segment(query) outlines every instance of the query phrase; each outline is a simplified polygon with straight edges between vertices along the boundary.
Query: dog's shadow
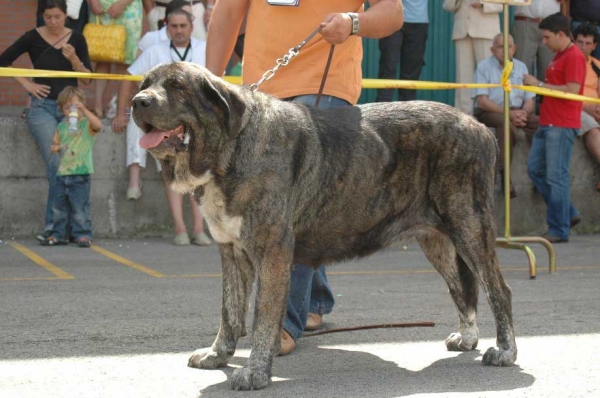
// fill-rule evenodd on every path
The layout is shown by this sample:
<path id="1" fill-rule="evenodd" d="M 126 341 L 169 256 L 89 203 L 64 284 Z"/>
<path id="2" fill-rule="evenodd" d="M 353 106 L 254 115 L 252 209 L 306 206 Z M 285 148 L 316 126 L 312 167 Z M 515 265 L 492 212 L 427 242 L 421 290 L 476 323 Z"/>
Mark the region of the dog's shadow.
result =
<path id="1" fill-rule="evenodd" d="M 502 368 L 481 366 L 480 350 L 458 353 L 448 353 L 453 357 L 448 357 L 432 362 L 419 369 L 412 370 L 393 361 L 386 360 L 377 355 L 362 351 L 315 347 L 308 350 L 300 350 L 286 357 L 275 358 L 273 369 L 273 380 L 270 386 L 260 392 L 260 397 L 283 397 L 290 396 L 303 397 L 308 396 L 358 398 L 371 397 L 382 398 L 407 396 L 420 393 L 461 393 L 495 391 L 507 391 L 531 386 L 535 380 L 533 376 L 525 373 L 518 365 Z M 245 366 L 247 358 L 235 357 L 230 362 L 230 366 L 222 370 L 228 377 L 228 381 L 211 385 L 199 392 L 199 397 L 244 397 L 249 392 L 236 392 L 230 390 L 229 379 L 235 367 Z M 403 358 L 402 362 L 411 362 L 411 358 Z M 443 342 L 439 347 L 443 355 Z"/>

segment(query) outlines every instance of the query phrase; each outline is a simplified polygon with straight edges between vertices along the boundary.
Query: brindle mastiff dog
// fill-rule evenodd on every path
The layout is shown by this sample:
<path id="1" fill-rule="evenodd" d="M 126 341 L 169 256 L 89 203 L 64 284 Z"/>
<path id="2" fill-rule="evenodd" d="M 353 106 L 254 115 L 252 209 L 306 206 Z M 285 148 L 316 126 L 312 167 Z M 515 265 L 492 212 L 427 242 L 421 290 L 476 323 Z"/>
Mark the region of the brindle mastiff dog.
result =
<path id="1" fill-rule="evenodd" d="M 495 318 L 498 348 L 490 347 L 482 358 L 485 365 L 508 366 L 515 362 L 517 354 L 511 311 L 511 291 L 500 273 L 495 247 L 496 226 L 493 209 L 493 190 L 497 149 L 495 138 L 484 125 L 445 104 L 420 101 L 384 103 L 320 110 L 288 102 L 223 81 L 201 67 L 188 63 L 175 63 L 157 67 L 147 74 L 133 102 L 133 115 L 138 126 L 146 133 L 139 143 L 160 160 L 167 183 L 179 192 L 194 192 L 221 253 L 223 277 L 222 312 L 219 332 L 212 346 L 193 352 L 188 366 L 211 369 L 226 366 L 235 351 L 237 340 L 246 334 L 245 323 L 253 281 L 257 278 L 257 286 L 251 354 L 246 367 L 233 371 L 230 387 L 237 390 L 261 389 L 269 385 L 273 359 L 278 353 L 292 266 L 297 263 L 316 266 L 365 256 L 413 236 L 446 282 L 459 314 L 458 332 L 452 333 L 445 342 L 449 351 L 475 350 L 479 339 L 476 318 L 479 283 L 485 290 Z"/>

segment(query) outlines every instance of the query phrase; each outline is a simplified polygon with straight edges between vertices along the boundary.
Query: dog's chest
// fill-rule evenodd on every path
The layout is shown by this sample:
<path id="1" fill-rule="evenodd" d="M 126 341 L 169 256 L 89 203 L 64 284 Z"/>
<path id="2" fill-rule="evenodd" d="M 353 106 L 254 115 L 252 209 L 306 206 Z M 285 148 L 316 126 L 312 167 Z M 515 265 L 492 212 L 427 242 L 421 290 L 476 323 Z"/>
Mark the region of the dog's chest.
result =
<path id="1" fill-rule="evenodd" d="M 206 220 L 212 236 L 214 240 L 220 243 L 234 243 L 239 241 L 242 224 L 242 218 L 238 216 L 230 217 L 226 212 L 225 198 L 221 190 L 211 181 L 204 186 L 204 192 L 200 206 L 202 213 Z"/>

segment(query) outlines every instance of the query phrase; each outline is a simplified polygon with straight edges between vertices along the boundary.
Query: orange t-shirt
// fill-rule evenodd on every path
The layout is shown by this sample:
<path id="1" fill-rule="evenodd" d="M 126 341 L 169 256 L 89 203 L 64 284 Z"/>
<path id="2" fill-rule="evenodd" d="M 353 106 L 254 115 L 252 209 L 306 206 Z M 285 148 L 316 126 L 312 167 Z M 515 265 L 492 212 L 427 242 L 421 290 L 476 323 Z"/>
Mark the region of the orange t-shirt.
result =
<path id="1" fill-rule="evenodd" d="M 267 0 L 251 1 L 248 15 L 244 48 L 243 77 L 244 85 L 258 82 L 265 72 L 275 67 L 277 59 L 281 58 L 308 37 L 330 13 L 349 12 L 362 12 L 364 0 L 299 0 L 299 6 L 273 6 L 268 4 Z M 286 66 L 281 66 L 271 79 L 261 84 L 259 90 L 273 95 L 279 98 L 286 98 L 307 94 L 317 94 L 321 83 L 331 45 L 317 33 Z M 341 98 L 353 104 L 357 102 L 360 95 L 362 75 L 362 41 L 360 37 L 350 36 L 343 44 L 336 45 L 324 89 L 323 94 Z"/>
<path id="2" fill-rule="evenodd" d="M 598 98 L 598 87 L 599 77 L 593 69 L 591 63 L 593 62 L 600 69 L 600 61 L 590 56 L 587 65 L 586 76 L 583 95 L 589 97 Z"/>

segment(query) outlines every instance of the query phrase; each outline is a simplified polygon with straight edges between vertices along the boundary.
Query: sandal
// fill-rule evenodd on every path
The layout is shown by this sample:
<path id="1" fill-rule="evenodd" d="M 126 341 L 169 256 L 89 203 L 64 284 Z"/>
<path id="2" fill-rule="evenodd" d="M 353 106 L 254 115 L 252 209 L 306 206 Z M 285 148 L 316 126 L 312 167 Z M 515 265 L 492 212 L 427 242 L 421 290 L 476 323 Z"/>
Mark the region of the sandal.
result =
<path id="1" fill-rule="evenodd" d="M 68 241 L 62 241 L 58 240 L 54 237 L 52 236 L 50 236 L 39 243 L 43 246 L 57 246 L 68 245 Z"/>

